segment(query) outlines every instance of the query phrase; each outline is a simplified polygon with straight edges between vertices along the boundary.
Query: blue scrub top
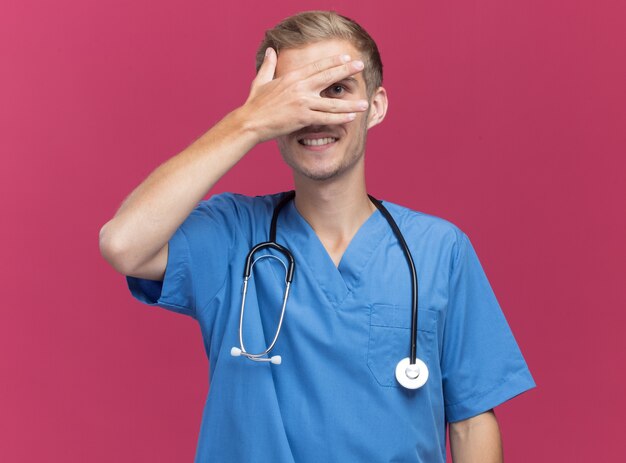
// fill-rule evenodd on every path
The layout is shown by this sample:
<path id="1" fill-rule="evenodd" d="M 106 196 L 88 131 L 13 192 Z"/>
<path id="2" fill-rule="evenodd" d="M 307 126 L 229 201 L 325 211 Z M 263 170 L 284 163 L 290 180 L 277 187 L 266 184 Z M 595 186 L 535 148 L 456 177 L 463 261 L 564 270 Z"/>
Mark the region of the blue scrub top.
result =
<path id="1" fill-rule="evenodd" d="M 211 370 L 210 387 L 203 414 L 195 462 L 247 462 L 445 462 L 446 423 L 473 417 L 535 386 L 530 373 L 467 235 L 449 221 L 389 203 L 384 203 L 397 222 L 414 257 L 419 282 L 418 335 L 417 355 L 428 365 L 430 376 L 425 386 L 414 391 L 401 388 L 395 378 L 396 363 L 409 355 L 411 298 L 410 273 L 404 255 L 388 223 L 378 210 L 358 230 L 337 268 L 311 227 L 290 201 L 283 209 L 278 219 L 277 242 L 291 249 L 297 265 L 281 334 L 272 355 L 282 355 L 283 364 L 258 363 L 230 355 L 231 347 L 240 345 L 238 335 L 243 271 L 246 255 L 253 245 L 267 240 L 273 208 L 282 195 L 255 197 L 226 193 L 201 202 L 171 238 L 166 272 L 163 283 L 127 277 L 131 293 L 141 301 L 191 316 L 199 322 Z M 249 352 L 262 352 L 274 336 L 284 289 L 284 269 L 276 259 L 261 259 L 254 268 L 247 296 L 243 340 Z"/>

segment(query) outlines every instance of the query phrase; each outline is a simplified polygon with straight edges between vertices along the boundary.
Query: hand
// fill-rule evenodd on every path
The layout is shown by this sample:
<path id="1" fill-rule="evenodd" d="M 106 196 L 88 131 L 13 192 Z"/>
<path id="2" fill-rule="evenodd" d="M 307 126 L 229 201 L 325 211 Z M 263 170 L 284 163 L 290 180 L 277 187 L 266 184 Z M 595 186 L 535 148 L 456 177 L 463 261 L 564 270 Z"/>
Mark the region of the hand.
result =
<path id="1" fill-rule="evenodd" d="M 250 94 L 242 108 L 246 118 L 255 132 L 260 142 L 293 132 L 310 125 L 330 125 L 343 124 L 354 120 L 357 112 L 365 111 L 368 106 L 367 100 L 346 100 L 335 98 L 327 98 L 320 96 L 325 88 L 363 70 L 363 62 L 356 60 L 352 60 L 346 55 L 335 56 L 322 59 L 274 79 L 277 59 L 276 53 L 272 48 L 268 48 L 263 62 L 252 84 Z"/>

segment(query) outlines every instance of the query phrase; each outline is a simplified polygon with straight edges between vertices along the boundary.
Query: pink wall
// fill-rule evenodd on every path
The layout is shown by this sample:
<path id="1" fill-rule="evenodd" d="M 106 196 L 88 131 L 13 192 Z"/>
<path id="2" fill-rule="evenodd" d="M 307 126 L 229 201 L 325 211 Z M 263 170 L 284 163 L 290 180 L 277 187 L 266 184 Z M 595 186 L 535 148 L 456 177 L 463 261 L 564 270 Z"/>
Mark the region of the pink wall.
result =
<path id="1" fill-rule="evenodd" d="M 388 119 L 371 133 L 368 146 L 369 184 L 371 193 L 449 219 L 469 233 L 539 387 L 498 408 L 508 463 L 617 461 L 626 454 L 622 432 L 625 413 L 624 382 L 625 271 L 626 37 L 623 24 L 626 10 L 622 1 L 497 0 L 388 2 L 338 1 L 209 2 L 121 1 L 8 1 L 0 5 L 0 114 L 1 274 L 3 301 L 0 313 L 0 462 L 173 462 L 192 461 L 207 384 L 207 367 L 200 333 L 193 319 L 138 304 L 128 295 L 124 280 L 101 260 L 97 243 L 98 231 L 124 198 L 156 165 L 183 149 L 226 112 L 244 101 L 254 72 L 253 55 L 264 30 L 293 11 L 332 7 L 360 21 L 380 43 L 391 102 Z M 219 183 L 215 191 L 272 192 L 290 188 L 290 177 L 271 142 L 258 148 Z"/>

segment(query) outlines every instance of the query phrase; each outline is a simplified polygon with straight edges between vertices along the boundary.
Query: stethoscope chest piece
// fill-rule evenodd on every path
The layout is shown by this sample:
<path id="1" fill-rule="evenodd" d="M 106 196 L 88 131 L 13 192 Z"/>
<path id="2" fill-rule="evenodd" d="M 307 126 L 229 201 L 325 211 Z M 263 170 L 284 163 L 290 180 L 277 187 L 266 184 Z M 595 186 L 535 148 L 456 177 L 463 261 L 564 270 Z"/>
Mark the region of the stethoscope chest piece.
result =
<path id="1" fill-rule="evenodd" d="M 415 364 L 410 364 L 410 358 L 408 357 L 401 360 L 397 365 L 395 373 L 397 381 L 404 387 L 408 389 L 417 389 L 423 386 L 427 381 L 429 374 L 426 364 L 421 359 L 416 359 Z"/>

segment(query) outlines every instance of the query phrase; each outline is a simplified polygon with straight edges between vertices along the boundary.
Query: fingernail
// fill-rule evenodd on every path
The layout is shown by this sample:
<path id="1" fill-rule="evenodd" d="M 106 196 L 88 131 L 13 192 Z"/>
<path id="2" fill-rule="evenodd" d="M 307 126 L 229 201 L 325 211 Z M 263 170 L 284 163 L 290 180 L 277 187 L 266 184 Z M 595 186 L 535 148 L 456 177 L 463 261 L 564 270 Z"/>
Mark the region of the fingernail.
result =
<path id="1" fill-rule="evenodd" d="M 364 110 L 367 109 L 368 105 L 368 102 L 365 100 L 361 101 L 360 101 L 358 105 L 360 109 Z"/>
<path id="2" fill-rule="evenodd" d="M 341 56 L 341 58 L 342 62 L 346 63 L 350 61 L 351 57 L 349 55 L 345 54 Z"/>
<path id="3" fill-rule="evenodd" d="M 350 120 L 354 120 L 356 117 L 356 113 L 349 113 L 348 115 L 348 119 Z"/>
<path id="4" fill-rule="evenodd" d="M 265 52 L 265 57 L 268 57 L 270 55 L 271 51 L 271 47 L 268 47 Z"/>
<path id="5" fill-rule="evenodd" d="M 362 61 L 358 60 L 357 60 L 353 62 L 353 64 L 354 68 L 359 69 L 359 70 L 364 68 L 364 63 Z"/>

